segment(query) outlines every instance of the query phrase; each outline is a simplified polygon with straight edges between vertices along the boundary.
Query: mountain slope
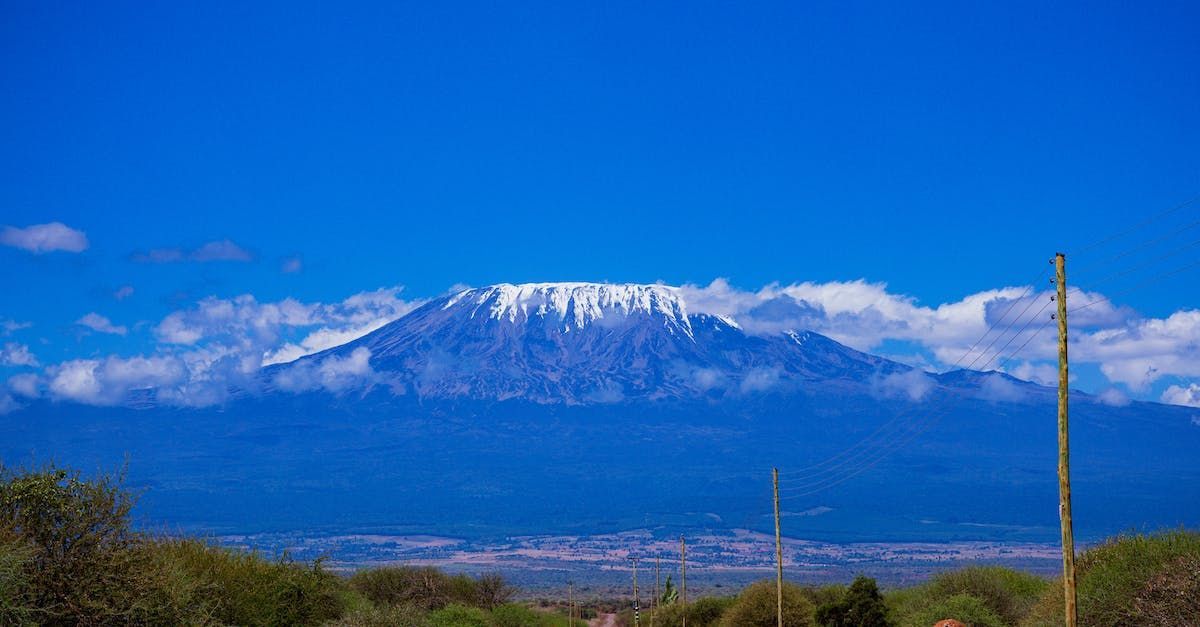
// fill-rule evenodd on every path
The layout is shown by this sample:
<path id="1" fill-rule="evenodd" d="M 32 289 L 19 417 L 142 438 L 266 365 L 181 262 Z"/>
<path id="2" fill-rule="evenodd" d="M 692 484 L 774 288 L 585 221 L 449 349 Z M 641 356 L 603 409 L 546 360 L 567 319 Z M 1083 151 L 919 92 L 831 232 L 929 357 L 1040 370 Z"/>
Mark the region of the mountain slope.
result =
<path id="1" fill-rule="evenodd" d="M 811 332 L 791 332 L 767 338 L 745 334 L 733 321 L 717 316 L 689 313 L 676 288 L 658 285 L 565 284 L 506 284 L 467 290 L 434 301 L 366 336 L 338 348 L 268 370 L 268 376 L 286 375 L 288 369 L 334 357 L 343 358 L 362 348 L 370 350 L 370 364 L 378 376 L 373 383 L 387 387 L 392 393 L 426 398 L 517 399 L 541 403 L 579 404 L 662 399 L 723 398 L 772 389 L 796 389 L 815 382 L 869 383 L 872 378 L 911 370 L 908 366 L 858 352 Z"/>

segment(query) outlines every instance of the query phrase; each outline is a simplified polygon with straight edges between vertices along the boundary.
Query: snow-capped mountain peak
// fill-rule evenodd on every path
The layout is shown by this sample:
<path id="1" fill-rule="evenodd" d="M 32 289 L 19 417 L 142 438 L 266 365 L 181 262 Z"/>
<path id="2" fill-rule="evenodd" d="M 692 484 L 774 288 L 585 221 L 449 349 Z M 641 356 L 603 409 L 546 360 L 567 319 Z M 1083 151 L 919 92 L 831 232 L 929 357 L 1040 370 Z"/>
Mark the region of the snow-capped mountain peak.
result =
<path id="1" fill-rule="evenodd" d="M 692 337 L 692 330 L 685 303 L 679 294 L 678 288 L 657 284 L 617 284 L 566 282 L 550 283 L 501 284 L 464 290 L 454 295 L 445 302 L 442 309 L 466 308 L 470 316 L 518 323 L 537 317 L 561 322 L 564 330 L 581 329 L 590 324 L 614 318 L 644 317 L 660 318 L 670 331 Z"/>

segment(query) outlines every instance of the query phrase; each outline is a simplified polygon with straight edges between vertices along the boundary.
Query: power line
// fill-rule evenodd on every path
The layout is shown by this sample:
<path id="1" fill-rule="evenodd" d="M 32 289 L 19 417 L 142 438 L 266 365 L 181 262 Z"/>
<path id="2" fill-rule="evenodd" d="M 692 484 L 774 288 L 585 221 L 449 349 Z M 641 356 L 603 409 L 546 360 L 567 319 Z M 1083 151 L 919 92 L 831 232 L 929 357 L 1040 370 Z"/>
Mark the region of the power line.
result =
<path id="1" fill-rule="evenodd" d="M 1200 195 L 1198 195 L 1158 213 L 1122 231 L 1118 232 L 1074 250 L 1073 254 L 1081 254 L 1137 231 L 1153 223 L 1162 218 L 1172 214 L 1200 200 Z"/>
<path id="2" fill-rule="evenodd" d="M 885 444 L 875 447 L 874 451 L 866 449 L 863 454 L 857 454 L 851 458 L 824 472 L 814 474 L 810 477 L 791 480 L 805 482 L 798 486 L 791 486 L 790 490 L 807 490 L 813 486 L 817 486 L 831 478 L 818 479 L 814 481 L 810 480 L 823 474 L 829 474 L 837 468 L 844 466 L 851 461 L 856 461 L 864 456 L 869 456 L 877 452 L 882 452 L 881 458 L 900 448 L 894 444 L 890 446 Z M 1047 300 L 1040 310 L 1031 317 L 1027 321 L 1018 332 L 1013 335 L 984 365 L 981 369 L 986 370 L 1008 347 L 1018 337 L 1041 315 L 1053 300 Z M 906 433 L 913 425 L 917 425 L 916 433 L 923 432 L 932 426 L 929 421 L 940 420 L 940 417 L 936 419 L 927 419 L 928 426 L 921 428 L 919 421 L 905 420 L 909 424 L 899 432 Z M 1010 356 L 1009 361 L 1029 344 L 1038 333 L 1032 335 Z M 790 496 L 801 496 L 811 492 L 804 492 L 800 494 L 793 494 Z M 901 446 L 912 440 L 910 436 Z"/>
<path id="3" fill-rule="evenodd" d="M 1200 239 L 1198 239 L 1172 250 L 1167 253 L 1154 258 L 1145 263 L 1139 264 L 1118 272 L 1112 273 L 1096 281 L 1090 282 L 1090 284 L 1084 288 L 1095 292 L 1096 287 L 1117 278 L 1128 275 L 1176 255 L 1200 244 Z"/>
<path id="4" fill-rule="evenodd" d="M 1069 310 L 1069 313 L 1085 309 L 1101 302 L 1107 301 L 1111 302 L 1111 299 L 1152 285 L 1164 279 L 1200 265 L 1200 259 L 1194 262 L 1164 273 L 1155 276 L 1129 288 L 1107 296 L 1102 296 L 1084 305 Z"/>
<path id="5" fill-rule="evenodd" d="M 910 433 L 907 438 L 888 448 L 881 450 L 864 464 L 851 470 L 847 473 L 840 477 L 832 477 L 801 488 L 802 492 L 790 494 L 781 498 L 788 499 L 799 498 L 832 488 L 845 482 L 873 468 L 894 452 L 904 447 L 931 428 L 951 411 L 947 406 L 942 413 L 928 420 Z M 1031 340 L 1042 332 L 1049 324 L 1047 323 L 1036 332 L 1019 348 L 1010 355 L 1008 359 L 1014 358 Z M 996 354 L 985 366 L 989 365 L 1000 354 Z"/>
<path id="6" fill-rule="evenodd" d="M 902 413 L 880 427 L 871 437 L 858 443 L 840 455 L 856 448 L 861 449 L 836 463 L 818 471 L 804 473 L 800 476 L 790 476 L 785 480 L 789 482 L 810 482 L 818 477 L 829 474 L 845 466 L 886 447 L 886 442 L 868 443 L 875 435 L 893 431 L 904 433 L 916 423 L 912 414 Z M 1036 300 L 1032 298 L 1015 320 L 982 351 L 964 369 L 970 370 L 982 357 L 988 353 L 993 345 L 1018 323 Z M 1051 301 L 1047 301 L 1033 317 L 1028 318 L 1020 330 L 1009 339 L 984 365 L 985 369 L 1044 311 Z M 899 429 L 890 429 L 894 426 L 899 426 Z M 970 352 L 963 354 L 964 358 Z"/>
<path id="7" fill-rule="evenodd" d="M 782 473 L 791 480 L 801 480 L 809 476 L 819 475 L 826 471 L 811 472 L 833 463 L 861 447 L 866 446 L 869 450 L 870 444 L 877 436 L 881 435 L 904 416 L 900 415 L 882 425 L 865 438 L 835 455 L 820 462 L 796 470 Z M 958 368 L 963 360 L 973 352 L 977 346 L 1003 322 L 1019 302 L 1024 299 L 1038 282 L 1047 274 L 1048 270 L 1042 270 L 1027 286 L 1018 298 L 1010 301 L 1004 312 L 997 321 L 996 325 L 989 325 L 982 335 L 951 365 L 950 370 Z M 1023 315 L 1027 312 L 1033 301 L 1006 328 L 964 368 L 969 369 L 990 350 L 991 346 L 1020 320 Z M 832 468 L 837 468 L 845 463 L 840 463 Z"/>
<path id="8" fill-rule="evenodd" d="M 1164 235 L 1152 238 L 1107 259 L 1101 262 L 1083 266 L 1083 270 L 1091 270 L 1099 266 L 1107 265 L 1114 261 L 1117 261 L 1151 246 L 1162 242 L 1200 225 L 1200 220 L 1196 220 Z M 1073 274 L 1078 275 L 1081 269 L 1074 269 Z"/>

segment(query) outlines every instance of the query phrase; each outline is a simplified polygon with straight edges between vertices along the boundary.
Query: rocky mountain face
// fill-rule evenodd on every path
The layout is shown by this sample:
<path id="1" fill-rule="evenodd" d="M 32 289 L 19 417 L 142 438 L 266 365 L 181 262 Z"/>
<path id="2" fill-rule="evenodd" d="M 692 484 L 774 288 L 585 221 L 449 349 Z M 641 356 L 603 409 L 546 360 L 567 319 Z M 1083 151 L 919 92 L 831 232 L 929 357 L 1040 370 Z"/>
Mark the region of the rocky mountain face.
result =
<path id="1" fill-rule="evenodd" d="M 268 370 L 268 377 L 332 357 L 341 359 L 363 348 L 369 350 L 371 368 L 378 374 L 373 382 L 398 394 L 425 398 L 495 400 L 519 399 L 539 403 L 583 404 L 665 399 L 728 398 L 755 392 L 795 389 L 819 383 L 868 385 L 875 379 L 910 370 L 907 366 L 850 349 L 818 334 L 800 330 L 765 337 L 747 334 L 732 320 L 718 316 L 689 313 L 676 288 L 660 285 L 621 285 L 574 283 L 499 285 L 467 290 L 433 301 L 406 316 L 346 345 Z"/>

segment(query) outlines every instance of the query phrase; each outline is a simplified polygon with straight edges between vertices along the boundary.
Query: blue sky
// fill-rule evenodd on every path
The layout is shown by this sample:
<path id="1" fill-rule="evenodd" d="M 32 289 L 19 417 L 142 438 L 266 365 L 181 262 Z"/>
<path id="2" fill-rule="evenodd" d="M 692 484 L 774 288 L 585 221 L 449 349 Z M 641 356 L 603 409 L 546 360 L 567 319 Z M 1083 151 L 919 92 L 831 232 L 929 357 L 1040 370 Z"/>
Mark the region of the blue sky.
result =
<path id="1" fill-rule="evenodd" d="M 86 234 L 87 249 L 36 254 L 16 246 L 0 247 L 0 319 L 16 324 L 1 341 L 27 347 L 42 368 L 68 360 L 153 354 L 162 349 L 161 321 L 204 300 L 251 295 L 259 302 L 338 303 L 354 294 L 400 285 L 406 301 L 436 296 L 454 285 L 551 280 L 636 281 L 707 286 L 718 277 L 749 293 L 769 284 L 865 281 L 930 308 L 1003 286 L 1025 286 L 1054 251 L 1093 241 L 1200 193 L 1200 11 L 1195 4 L 949 3 L 909 7 L 874 3 L 521 5 L 457 4 L 335 6 L 303 3 L 136 3 L 75 6 L 6 2 L 0 9 L 0 227 L 60 223 Z M 1198 308 L 1198 271 L 1120 297 L 1135 312 L 1112 324 L 1129 326 Z M 1189 207 L 1128 238 L 1131 245 L 1200 218 L 1200 208 Z M 1183 368 L 1129 394 L 1157 399 L 1167 386 L 1200 382 Z M 938 348 L 909 338 L 886 338 L 870 348 L 934 354 Z M 1086 386 L 1098 392 L 1110 383 L 1100 357 L 1080 370 Z M 93 312 L 126 333 L 105 333 L 78 322 Z M 1187 327 L 1174 359 L 1190 358 Z M 1096 251 L 1097 265 L 1121 247 Z M 10 363 L 0 374 L 30 370 Z"/>

